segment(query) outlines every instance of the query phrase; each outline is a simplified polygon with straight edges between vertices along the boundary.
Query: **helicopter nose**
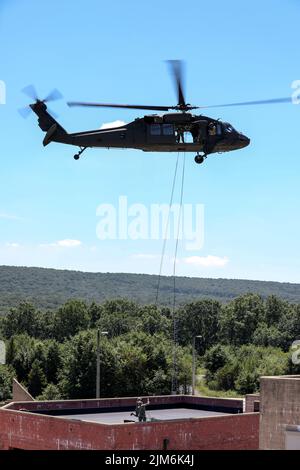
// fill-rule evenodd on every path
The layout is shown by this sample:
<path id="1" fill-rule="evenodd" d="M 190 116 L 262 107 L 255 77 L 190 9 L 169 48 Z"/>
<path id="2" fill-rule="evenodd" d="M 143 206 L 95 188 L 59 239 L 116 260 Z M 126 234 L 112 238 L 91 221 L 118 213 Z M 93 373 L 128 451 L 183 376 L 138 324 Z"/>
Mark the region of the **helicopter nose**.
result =
<path id="1" fill-rule="evenodd" d="M 250 139 L 246 136 L 242 134 L 239 135 L 239 140 L 242 148 L 248 146 L 250 143 Z"/>

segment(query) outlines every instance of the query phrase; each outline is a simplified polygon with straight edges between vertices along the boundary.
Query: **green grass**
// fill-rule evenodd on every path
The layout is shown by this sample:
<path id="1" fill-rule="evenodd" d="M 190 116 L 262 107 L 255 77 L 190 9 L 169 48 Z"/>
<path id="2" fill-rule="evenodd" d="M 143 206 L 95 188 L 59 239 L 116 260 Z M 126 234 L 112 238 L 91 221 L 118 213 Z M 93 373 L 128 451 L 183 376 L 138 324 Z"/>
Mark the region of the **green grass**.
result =
<path id="1" fill-rule="evenodd" d="M 226 391 L 222 390 L 213 390 L 208 387 L 205 383 L 205 380 L 203 376 L 199 378 L 198 378 L 196 382 L 196 388 L 195 386 L 196 395 L 200 395 L 210 397 L 215 397 L 236 398 L 241 398 L 241 395 L 236 392 L 237 391 L 231 390 Z M 203 370 L 201 370 L 201 374 L 203 374 Z"/>

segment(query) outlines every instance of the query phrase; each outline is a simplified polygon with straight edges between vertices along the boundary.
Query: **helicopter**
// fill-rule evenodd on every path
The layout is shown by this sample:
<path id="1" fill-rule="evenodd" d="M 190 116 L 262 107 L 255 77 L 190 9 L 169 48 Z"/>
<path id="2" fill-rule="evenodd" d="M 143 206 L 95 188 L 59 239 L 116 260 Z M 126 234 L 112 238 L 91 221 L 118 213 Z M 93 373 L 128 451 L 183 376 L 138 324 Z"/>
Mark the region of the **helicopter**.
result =
<path id="1" fill-rule="evenodd" d="M 292 102 L 292 97 L 205 106 L 193 106 L 186 102 L 183 86 L 183 63 L 179 60 L 169 60 L 169 64 L 175 85 L 178 103 L 174 106 L 164 106 L 115 104 L 97 103 L 73 101 L 66 103 L 70 106 L 131 109 L 166 112 L 163 114 L 153 114 L 145 115 L 119 127 L 100 129 L 69 133 L 57 122 L 47 108 L 47 102 L 62 98 L 62 96 L 57 90 L 53 90 L 43 101 L 38 98 L 34 87 L 30 85 L 22 90 L 36 101 L 25 109 L 25 113 L 21 110 L 22 115 L 27 114 L 29 108 L 38 116 L 38 125 L 46 134 L 43 141 L 44 147 L 51 142 L 62 143 L 79 147 L 79 151 L 73 157 L 77 161 L 85 150 L 92 147 L 103 148 L 137 149 L 147 152 L 196 152 L 195 163 L 202 164 L 209 154 L 227 152 L 244 148 L 250 144 L 250 139 L 242 133 L 237 131 L 230 123 L 202 115 L 195 115 L 190 112 L 196 109 Z"/>

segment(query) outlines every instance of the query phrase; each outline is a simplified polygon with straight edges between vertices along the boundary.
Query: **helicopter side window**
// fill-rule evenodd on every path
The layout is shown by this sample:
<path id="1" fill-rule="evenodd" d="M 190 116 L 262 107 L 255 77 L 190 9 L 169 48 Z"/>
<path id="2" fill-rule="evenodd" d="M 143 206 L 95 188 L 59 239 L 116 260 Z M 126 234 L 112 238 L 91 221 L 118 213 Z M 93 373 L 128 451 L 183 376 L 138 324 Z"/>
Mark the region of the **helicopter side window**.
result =
<path id="1" fill-rule="evenodd" d="M 221 124 L 217 124 L 216 128 L 217 126 L 217 135 L 222 135 L 222 128 Z"/>
<path id="2" fill-rule="evenodd" d="M 162 125 L 163 135 L 170 136 L 168 135 L 173 135 L 174 133 L 174 126 L 171 124 L 164 124 Z"/>
<path id="3" fill-rule="evenodd" d="M 151 124 L 150 127 L 150 134 L 153 135 L 158 136 L 156 135 L 161 135 L 161 125 L 159 124 Z"/>

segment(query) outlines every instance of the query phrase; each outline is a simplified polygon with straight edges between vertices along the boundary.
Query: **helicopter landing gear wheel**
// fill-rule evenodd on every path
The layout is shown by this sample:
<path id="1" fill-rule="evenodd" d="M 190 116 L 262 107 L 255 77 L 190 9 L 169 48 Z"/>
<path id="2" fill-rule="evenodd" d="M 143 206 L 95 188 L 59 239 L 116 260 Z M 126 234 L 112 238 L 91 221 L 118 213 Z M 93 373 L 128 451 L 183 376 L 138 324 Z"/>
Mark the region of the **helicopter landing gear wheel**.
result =
<path id="1" fill-rule="evenodd" d="M 204 161 L 206 157 L 206 155 L 196 155 L 194 159 L 197 164 L 202 164 Z"/>
<path id="2" fill-rule="evenodd" d="M 76 154 L 74 155 L 74 159 L 77 160 L 79 160 L 81 154 L 85 151 L 87 147 L 80 147 L 80 151 Z"/>

